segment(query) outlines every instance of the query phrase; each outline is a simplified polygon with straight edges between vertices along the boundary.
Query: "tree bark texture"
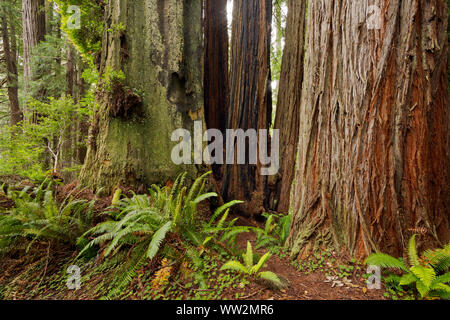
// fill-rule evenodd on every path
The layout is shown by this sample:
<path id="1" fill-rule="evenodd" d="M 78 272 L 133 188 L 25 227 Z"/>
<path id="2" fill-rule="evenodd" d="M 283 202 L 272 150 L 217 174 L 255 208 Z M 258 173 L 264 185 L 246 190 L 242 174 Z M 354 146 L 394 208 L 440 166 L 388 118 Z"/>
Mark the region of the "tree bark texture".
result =
<path id="1" fill-rule="evenodd" d="M 119 185 L 148 186 L 154 183 L 164 183 L 184 170 L 195 175 L 195 167 L 191 165 L 178 166 L 174 164 L 171 158 L 171 151 L 178 142 L 171 142 L 172 131 L 182 128 L 193 130 L 193 120 L 203 120 L 202 53 L 202 0 L 183 0 L 113 0 L 108 2 L 105 31 L 115 26 L 122 26 L 113 32 L 106 31 L 103 37 L 102 60 L 100 70 L 104 77 L 109 73 L 122 71 L 126 77 L 123 83 L 114 83 L 111 90 L 103 89 L 97 97 L 98 109 L 95 114 L 89 137 L 89 148 L 85 164 L 81 173 L 80 183 L 95 190 L 103 187 L 105 192 L 110 192 Z"/>
<path id="2" fill-rule="evenodd" d="M 204 29 L 205 37 L 204 60 L 204 97 L 205 119 L 208 129 L 217 129 L 224 133 L 226 128 L 229 103 L 229 84 L 228 71 L 229 55 L 227 13 L 227 0 L 217 0 L 213 1 L 205 0 L 205 18 Z M 221 180 L 223 173 L 223 166 L 215 163 L 212 167 L 216 179 Z"/>
<path id="3" fill-rule="evenodd" d="M 18 80 L 17 57 L 15 42 L 15 31 L 13 23 L 8 23 L 8 17 L 10 16 L 7 9 L 3 8 L 1 20 L 3 46 L 5 63 L 6 63 L 6 77 L 8 89 L 8 94 L 10 109 L 10 125 L 14 126 L 20 123 L 23 119 L 23 115 L 19 105 L 18 90 Z"/>
<path id="4" fill-rule="evenodd" d="M 261 1 L 253 0 L 246 1 L 242 0 L 234 0 L 231 49 L 230 90 L 230 105 L 227 128 L 232 129 L 270 129 L 272 104 L 271 98 L 270 73 L 270 42 L 272 11 L 272 4 L 270 0 Z M 241 206 L 240 210 L 255 215 L 264 210 L 266 195 L 267 177 L 260 175 L 259 170 L 261 166 L 258 162 L 258 165 L 247 164 L 243 165 L 226 165 L 222 188 L 225 199 L 238 199 L 246 201 L 246 204 Z"/>
<path id="5" fill-rule="evenodd" d="M 449 239 L 450 178 L 449 145 L 450 108 L 447 84 L 447 13 L 445 0 L 411 1 L 390 0 L 378 1 L 379 21 L 372 1 L 341 1 L 319 0 L 309 2 L 307 28 L 305 69 L 300 111 L 300 133 L 292 198 L 293 222 L 289 242 L 293 250 L 293 257 L 330 243 L 358 258 L 377 250 L 400 256 L 415 229 L 422 228 L 428 232 L 423 243 L 446 243 Z"/>
<path id="6" fill-rule="evenodd" d="M 288 3 L 288 12 L 286 24 L 286 42 L 283 55 L 281 70 L 279 90 L 274 129 L 280 130 L 280 168 L 276 188 L 274 210 L 288 213 L 290 201 L 290 192 L 294 176 L 295 166 L 295 161 L 299 136 L 300 111 L 301 95 L 303 79 L 303 71 L 305 28 L 306 8 L 306 0 L 290 0 Z"/>
<path id="7" fill-rule="evenodd" d="M 44 40 L 46 31 L 45 27 L 46 23 L 45 10 L 45 0 L 22 0 L 22 16 L 23 38 L 23 57 L 24 79 L 24 85 L 25 97 L 27 97 L 30 89 L 30 83 L 34 77 L 31 66 L 31 54 L 33 49 L 39 42 Z"/>

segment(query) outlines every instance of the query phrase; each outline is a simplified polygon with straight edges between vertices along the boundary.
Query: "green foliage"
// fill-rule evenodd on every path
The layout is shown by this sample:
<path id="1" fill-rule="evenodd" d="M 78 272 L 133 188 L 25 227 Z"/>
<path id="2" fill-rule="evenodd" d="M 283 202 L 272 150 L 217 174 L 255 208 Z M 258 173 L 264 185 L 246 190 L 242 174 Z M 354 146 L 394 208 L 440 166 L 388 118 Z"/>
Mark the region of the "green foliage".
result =
<path id="1" fill-rule="evenodd" d="M 30 100 L 27 112 L 25 114 L 25 118 L 30 120 L 23 122 L 16 127 L 10 128 L 7 130 L 0 131 L 0 171 L 4 174 L 13 174 L 26 176 L 38 179 L 44 177 L 45 173 L 49 168 L 42 165 L 44 155 L 51 154 L 53 162 L 52 169 L 56 170 L 58 166 L 64 135 L 72 123 L 73 116 L 77 116 L 81 117 L 90 113 L 90 106 L 75 104 L 70 97 L 63 96 L 57 99 L 50 97 L 47 103 L 42 102 L 35 100 Z"/>
<path id="2" fill-rule="evenodd" d="M 61 28 L 66 34 L 85 60 L 92 64 L 95 64 L 96 57 L 100 54 L 101 48 L 102 36 L 104 29 L 103 21 L 104 11 L 105 10 L 103 1 L 81 0 L 54 0 L 58 7 L 58 11 L 61 16 L 62 24 Z M 69 10 L 72 5 L 78 6 L 81 12 L 80 23 L 80 29 L 73 28 L 73 29 L 68 28 L 68 23 L 70 19 L 72 19 L 74 12 Z"/>
<path id="3" fill-rule="evenodd" d="M 122 70 L 118 71 L 112 70 L 111 67 L 107 66 L 102 76 L 102 80 L 103 88 L 108 92 L 112 92 L 113 89 L 115 84 L 119 83 L 123 83 L 126 78 L 125 74 Z"/>
<path id="4" fill-rule="evenodd" d="M 130 252 L 130 258 L 134 263 L 125 263 L 127 267 L 120 272 L 115 289 L 110 294 L 110 298 L 120 294 L 120 290 L 128 284 L 142 266 L 159 254 L 175 260 L 182 261 L 186 259 L 200 270 L 203 263 L 201 256 L 205 250 L 204 244 L 209 232 L 200 221 L 197 207 L 201 202 L 218 195 L 214 193 L 204 193 L 206 178 L 212 172 L 208 172 L 195 180 L 190 188 L 185 186 L 186 178 L 186 173 L 179 175 L 172 187 L 166 186 L 162 188 L 156 185 L 152 186 L 148 195 L 138 195 L 134 194 L 132 198 L 125 198 L 118 201 L 120 191 L 115 193 L 114 202 L 119 204 L 105 213 L 110 218 L 106 221 L 99 224 L 80 237 L 79 243 L 90 237 L 95 237 L 84 248 L 80 253 L 79 257 L 84 255 L 87 251 L 100 246 L 104 247 L 101 254 L 105 257 L 116 254 L 123 248 L 128 248 Z M 175 234 L 177 238 L 182 240 L 179 246 L 185 249 L 181 252 L 164 246 L 164 241 L 169 233 Z M 221 211 L 225 208 L 229 208 L 233 204 L 228 204 L 217 210 Z"/>
<path id="5" fill-rule="evenodd" d="M 262 256 L 256 264 L 254 264 L 254 258 L 252 246 L 248 240 L 247 244 L 247 248 L 246 252 L 242 255 L 244 264 L 238 261 L 234 260 L 229 261 L 222 266 L 221 270 L 232 270 L 253 276 L 257 278 L 260 278 L 273 283 L 280 287 L 284 286 L 278 276 L 274 273 L 269 271 L 260 271 L 265 265 L 268 260 L 271 256 L 271 254 L 267 253 Z"/>
<path id="6" fill-rule="evenodd" d="M 284 246 L 288 236 L 292 220 L 292 215 L 274 214 L 263 213 L 263 215 L 266 219 L 266 221 L 264 229 L 254 228 L 257 235 L 257 248 L 265 247 Z"/>
<path id="7" fill-rule="evenodd" d="M 45 180 L 40 186 L 32 190 L 28 187 L 19 192 L 17 191 L 9 191 L 8 196 L 15 202 L 15 207 L 4 214 L 0 216 L 0 252 L 8 252 L 19 239 L 31 240 L 29 247 L 36 241 L 54 241 L 69 245 L 73 245 L 78 237 L 91 227 L 93 215 L 94 201 L 75 200 L 70 196 L 64 200 L 62 204 L 57 204 L 55 200 L 52 188 L 54 183 Z"/>
<path id="8" fill-rule="evenodd" d="M 381 253 L 373 254 L 366 259 L 365 263 L 371 265 L 379 266 L 385 268 L 396 269 L 405 273 L 400 277 L 392 274 L 388 278 L 390 284 L 402 286 L 410 286 L 414 285 L 422 298 L 428 298 L 436 296 L 446 299 L 450 299 L 450 274 L 449 270 L 450 264 L 450 243 L 441 249 L 433 250 L 427 250 L 420 259 L 416 246 L 416 235 L 412 235 L 408 245 L 409 269 L 401 259 L 397 259 L 389 255 Z"/>
<path id="9" fill-rule="evenodd" d="M 44 95 L 47 97 L 59 97 L 62 93 L 66 91 L 66 71 L 65 67 L 61 62 L 63 55 L 63 51 L 66 44 L 65 40 L 57 35 L 47 34 L 44 41 L 42 41 L 34 47 L 31 56 L 31 64 L 32 74 L 36 76 L 30 84 L 30 90 L 27 94 L 34 97 L 41 97 Z"/>

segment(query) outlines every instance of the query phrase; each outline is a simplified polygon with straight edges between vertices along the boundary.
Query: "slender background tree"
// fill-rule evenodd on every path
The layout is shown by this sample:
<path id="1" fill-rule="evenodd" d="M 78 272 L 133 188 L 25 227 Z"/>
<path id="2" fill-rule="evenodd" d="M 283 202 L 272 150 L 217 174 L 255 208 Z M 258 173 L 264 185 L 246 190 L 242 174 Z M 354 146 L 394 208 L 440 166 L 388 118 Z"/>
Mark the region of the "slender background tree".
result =
<path id="1" fill-rule="evenodd" d="M 257 130 L 270 128 L 272 113 L 270 61 L 270 48 L 272 12 L 272 0 L 235 0 L 233 7 L 233 16 L 231 46 L 230 89 L 230 104 L 227 127 L 231 129 L 253 129 Z M 267 205 L 267 176 L 260 175 L 261 164 L 252 165 L 248 163 L 244 165 L 226 165 L 222 188 L 224 198 L 245 200 L 246 204 L 241 207 L 241 211 L 251 215 L 260 214 Z"/>
<path id="2" fill-rule="evenodd" d="M 286 213 L 289 211 L 290 197 L 290 192 L 294 175 L 295 163 L 299 134 L 300 110 L 301 94 L 303 79 L 304 42 L 306 10 L 306 0 L 290 0 L 288 3 L 288 11 L 286 29 L 286 43 L 282 60 L 280 80 L 274 128 L 280 130 L 280 167 L 272 207 L 277 211 Z"/>

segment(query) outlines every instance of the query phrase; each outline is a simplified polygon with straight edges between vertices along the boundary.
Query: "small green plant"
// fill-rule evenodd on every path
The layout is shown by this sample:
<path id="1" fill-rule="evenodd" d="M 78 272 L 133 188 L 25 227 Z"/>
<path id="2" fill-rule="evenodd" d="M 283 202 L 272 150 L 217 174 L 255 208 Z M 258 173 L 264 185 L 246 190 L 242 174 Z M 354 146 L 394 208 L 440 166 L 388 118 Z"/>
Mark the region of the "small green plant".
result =
<path id="1" fill-rule="evenodd" d="M 251 232 L 252 228 L 247 226 L 234 226 L 238 219 L 238 217 L 230 221 L 227 221 L 231 207 L 242 202 L 242 201 L 235 200 L 220 206 L 222 207 L 217 208 L 208 223 L 203 226 L 203 230 L 207 235 L 202 245 L 211 245 L 215 250 L 225 254 L 230 253 L 233 255 L 239 255 L 240 252 L 236 245 L 236 237 L 241 233 Z"/>
<path id="2" fill-rule="evenodd" d="M 107 67 L 103 75 L 102 76 L 103 85 L 106 91 L 111 93 L 113 89 L 115 84 L 123 83 L 126 78 L 125 74 L 122 70 L 118 71 L 113 70 L 109 67 Z"/>
<path id="3" fill-rule="evenodd" d="M 410 286 L 414 285 L 422 298 L 429 298 L 438 296 L 444 299 L 450 299 L 450 287 L 448 284 L 450 281 L 450 274 L 449 270 L 450 264 L 450 244 L 447 244 L 443 249 L 431 250 L 427 250 L 421 258 L 419 257 L 416 246 L 416 235 L 413 235 L 409 241 L 408 250 L 409 266 L 407 266 L 403 260 L 395 258 L 387 254 L 381 253 L 373 254 L 366 259 L 365 263 L 371 265 L 398 270 L 404 273 L 402 276 L 392 275 L 388 277 L 390 285 Z"/>
<path id="4" fill-rule="evenodd" d="M 288 236 L 292 219 L 292 215 L 274 214 L 263 213 L 263 215 L 266 219 L 266 221 L 264 229 L 255 228 L 254 230 L 257 234 L 257 248 L 278 246 L 279 247 L 284 246 Z"/>
<path id="5" fill-rule="evenodd" d="M 263 279 L 272 283 L 281 288 L 283 285 L 279 277 L 274 273 L 270 271 L 261 271 L 261 270 L 271 256 L 271 254 L 267 253 L 262 256 L 256 264 L 254 264 L 254 258 L 252 246 L 248 240 L 247 245 L 247 251 L 242 255 L 244 264 L 238 261 L 234 260 L 229 261 L 222 266 L 221 270 L 232 270 L 240 272 L 254 277 Z"/>

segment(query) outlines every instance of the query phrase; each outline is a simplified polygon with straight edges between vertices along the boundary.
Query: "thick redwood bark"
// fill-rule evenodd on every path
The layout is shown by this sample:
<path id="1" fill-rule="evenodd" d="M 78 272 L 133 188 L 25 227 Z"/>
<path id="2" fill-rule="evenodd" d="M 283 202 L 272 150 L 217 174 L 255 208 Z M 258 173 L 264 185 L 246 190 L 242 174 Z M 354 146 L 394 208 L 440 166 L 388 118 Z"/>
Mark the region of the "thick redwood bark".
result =
<path id="1" fill-rule="evenodd" d="M 8 24 L 8 17 L 9 15 L 6 8 L 3 9 L 1 20 L 2 34 L 3 48 L 7 74 L 6 77 L 8 89 L 8 94 L 10 109 L 10 125 L 14 126 L 20 123 L 23 119 L 23 115 L 19 105 L 18 90 L 18 81 L 17 58 L 15 40 L 15 31 L 13 23 Z"/>
<path id="2" fill-rule="evenodd" d="M 39 42 L 44 40 L 46 31 L 45 26 L 46 22 L 45 11 L 45 0 L 22 0 L 22 16 L 23 38 L 23 57 L 24 79 L 24 86 L 25 98 L 29 95 L 30 83 L 36 75 L 32 75 L 31 60 L 31 54 L 33 49 Z"/>
<path id="3" fill-rule="evenodd" d="M 227 8 L 227 0 L 217 0 L 213 1 L 205 0 L 205 20 L 204 27 L 205 37 L 204 60 L 204 89 L 205 111 L 205 118 L 206 124 L 209 129 L 217 129 L 224 133 L 226 128 L 227 120 L 227 112 L 229 104 L 228 58 L 228 41 Z M 222 178 L 222 167 L 219 163 L 212 166 L 216 180 Z"/>
<path id="4" fill-rule="evenodd" d="M 231 52 L 230 89 L 230 105 L 227 128 L 236 129 L 269 129 L 271 121 L 271 114 L 272 108 L 270 78 L 270 42 L 272 11 L 272 5 L 271 0 L 234 0 L 232 32 Z M 260 175 L 260 162 L 256 165 L 226 165 L 222 189 L 225 199 L 238 199 L 248 201 L 245 205 L 241 206 L 241 210 L 252 215 L 257 214 L 264 210 L 267 188 L 267 176 Z"/>
<path id="5" fill-rule="evenodd" d="M 444 0 L 412 1 L 388 0 L 380 2 L 380 21 L 376 21 L 376 11 L 368 11 L 371 1 L 340 1 L 318 0 L 309 2 L 306 45 L 305 74 L 301 101 L 299 149 L 292 198 L 293 222 L 290 239 L 294 257 L 303 250 L 332 243 L 337 248 L 359 257 L 364 256 L 375 250 L 382 250 L 395 255 L 401 255 L 409 237 L 418 228 L 427 229 L 426 241 L 443 243 L 449 240 L 450 177 L 449 144 L 450 107 L 447 84 L 447 12 Z"/>
<path id="6" fill-rule="evenodd" d="M 304 42 L 306 9 L 306 0 L 290 0 L 288 4 L 288 11 L 286 29 L 286 42 L 283 57 L 281 70 L 279 91 L 274 128 L 280 130 L 280 167 L 274 200 L 277 202 L 272 207 L 279 212 L 288 212 L 290 201 L 290 192 L 294 175 L 295 163 L 299 134 L 300 110 L 301 94 L 303 77 Z"/>
<path id="7" fill-rule="evenodd" d="M 204 56 L 205 62 L 204 71 L 205 119 L 208 128 L 220 129 L 224 133 L 226 126 L 226 118 L 229 98 L 228 69 L 228 39 L 227 16 L 226 10 L 227 6 L 227 0 L 218 0 L 214 1 L 205 1 L 205 25 L 204 29 L 205 35 L 205 43 Z"/>

